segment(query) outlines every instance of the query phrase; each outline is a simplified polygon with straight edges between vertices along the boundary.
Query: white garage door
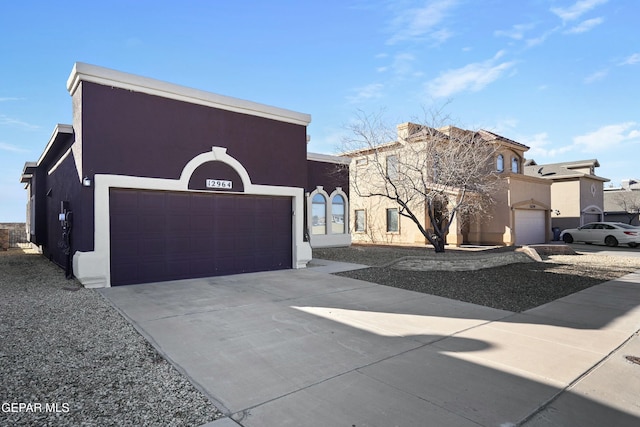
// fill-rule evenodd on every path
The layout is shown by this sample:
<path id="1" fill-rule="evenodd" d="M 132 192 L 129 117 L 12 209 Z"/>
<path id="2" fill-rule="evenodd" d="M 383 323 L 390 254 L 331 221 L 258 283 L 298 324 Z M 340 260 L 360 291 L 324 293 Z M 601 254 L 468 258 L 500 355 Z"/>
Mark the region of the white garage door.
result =
<path id="1" fill-rule="evenodd" d="M 521 210 L 515 210 L 515 217 L 516 245 L 522 245 L 544 243 L 546 242 L 545 215 L 545 211 L 539 210 Z"/>

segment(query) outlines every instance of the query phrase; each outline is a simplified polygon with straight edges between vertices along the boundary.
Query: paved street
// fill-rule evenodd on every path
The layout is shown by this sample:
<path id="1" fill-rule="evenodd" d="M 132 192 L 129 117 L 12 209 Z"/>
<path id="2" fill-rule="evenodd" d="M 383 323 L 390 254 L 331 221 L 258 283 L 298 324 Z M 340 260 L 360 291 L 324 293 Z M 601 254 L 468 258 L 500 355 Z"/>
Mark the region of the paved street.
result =
<path id="1" fill-rule="evenodd" d="M 592 245 L 581 243 L 574 243 L 567 246 L 571 247 L 577 252 L 592 253 L 602 255 L 613 256 L 636 257 L 640 257 L 640 247 L 635 248 L 631 248 L 626 245 L 620 245 L 616 247 L 608 247 L 604 245 Z"/>

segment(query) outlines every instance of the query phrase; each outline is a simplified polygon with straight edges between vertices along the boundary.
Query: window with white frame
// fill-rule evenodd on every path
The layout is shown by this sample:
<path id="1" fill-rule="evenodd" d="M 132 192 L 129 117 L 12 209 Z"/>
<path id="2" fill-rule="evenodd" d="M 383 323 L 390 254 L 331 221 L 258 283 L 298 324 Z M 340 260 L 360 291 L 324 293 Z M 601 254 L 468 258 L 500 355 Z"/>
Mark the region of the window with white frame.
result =
<path id="1" fill-rule="evenodd" d="M 496 162 L 496 168 L 497 172 L 503 172 L 504 170 L 504 156 L 501 154 L 500 153 L 497 157 Z"/>
<path id="2" fill-rule="evenodd" d="M 326 200 L 323 195 L 318 193 L 313 196 L 312 203 L 312 234 L 316 235 L 321 234 L 326 234 Z"/>
<path id="3" fill-rule="evenodd" d="M 341 234 L 345 233 L 345 200 L 341 195 L 337 194 L 332 198 L 332 205 L 331 230 L 332 234 Z"/>
<path id="4" fill-rule="evenodd" d="M 354 228 L 355 232 L 365 232 L 366 230 L 366 215 L 365 210 L 361 209 L 362 210 L 355 210 L 355 224 Z"/>
<path id="5" fill-rule="evenodd" d="M 387 221 L 386 222 L 387 226 L 386 228 L 387 232 L 399 232 L 399 217 L 397 208 L 390 208 L 386 210 L 386 217 Z"/>

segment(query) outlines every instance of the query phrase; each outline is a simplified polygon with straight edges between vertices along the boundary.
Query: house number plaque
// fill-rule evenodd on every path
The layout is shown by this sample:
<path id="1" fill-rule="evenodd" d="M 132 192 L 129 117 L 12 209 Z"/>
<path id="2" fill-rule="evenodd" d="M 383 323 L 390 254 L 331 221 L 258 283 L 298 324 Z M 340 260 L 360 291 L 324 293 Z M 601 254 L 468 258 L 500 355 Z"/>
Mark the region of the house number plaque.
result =
<path id="1" fill-rule="evenodd" d="M 211 179 L 207 179 L 206 182 L 206 188 L 217 189 L 232 189 L 232 181 L 226 180 Z"/>

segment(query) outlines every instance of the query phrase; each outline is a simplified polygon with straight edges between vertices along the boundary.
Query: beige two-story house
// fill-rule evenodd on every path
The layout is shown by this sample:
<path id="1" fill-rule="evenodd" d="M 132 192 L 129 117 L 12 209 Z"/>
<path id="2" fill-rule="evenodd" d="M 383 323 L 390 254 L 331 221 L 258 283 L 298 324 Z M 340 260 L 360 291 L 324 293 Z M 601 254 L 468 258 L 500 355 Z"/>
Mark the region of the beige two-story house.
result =
<path id="1" fill-rule="evenodd" d="M 378 243 L 408 245 L 423 245 L 429 243 L 419 228 L 430 229 L 429 213 L 423 201 L 415 198 L 411 200 L 413 210 L 420 223 L 401 215 L 399 203 L 384 196 L 373 196 L 376 186 L 385 185 L 381 182 L 376 182 L 375 171 L 385 169 L 389 175 L 396 172 L 397 167 L 412 167 L 408 156 L 419 156 L 421 146 L 426 150 L 436 134 L 454 138 L 458 135 L 472 135 L 493 147 L 491 156 L 483 159 L 485 172 L 496 177 L 500 184 L 493 187 L 492 203 L 480 212 L 460 214 L 454 217 L 446 237 L 447 244 L 459 246 L 465 244 L 520 245 L 547 242 L 551 236 L 550 214 L 551 210 L 550 181 L 545 179 L 524 174 L 524 153 L 530 148 L 522 144 L 486 130 L 474 132 L 450 126 L 434 129 L 410 123 L 404 123 L 397 126 L 397 139 L 381 145 L 353 151 L 344 154 L 352 159 L 350 167 L 350 212 L 352 220 L 352 242 L 357 243 Z M 438 158 L 436 154 L 431 162 L 415 162 L 432 170 L 420 176 L 438 178 Z M 454 194 L 458 189 L 452 187 L 445 190 Z M 438 138 L 441 145 L 448 138 Z M 366 198 L 361 195 L 368 192 Z"/>

